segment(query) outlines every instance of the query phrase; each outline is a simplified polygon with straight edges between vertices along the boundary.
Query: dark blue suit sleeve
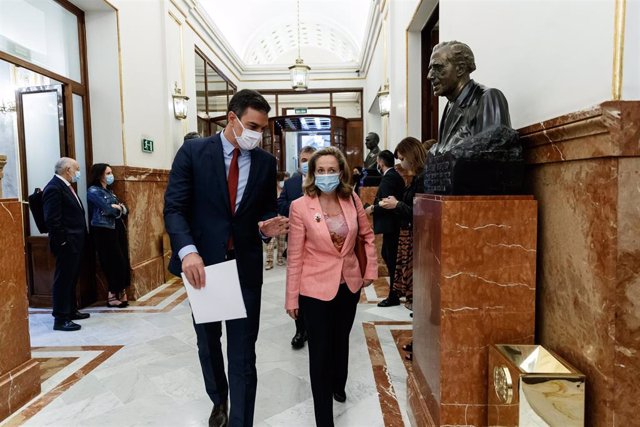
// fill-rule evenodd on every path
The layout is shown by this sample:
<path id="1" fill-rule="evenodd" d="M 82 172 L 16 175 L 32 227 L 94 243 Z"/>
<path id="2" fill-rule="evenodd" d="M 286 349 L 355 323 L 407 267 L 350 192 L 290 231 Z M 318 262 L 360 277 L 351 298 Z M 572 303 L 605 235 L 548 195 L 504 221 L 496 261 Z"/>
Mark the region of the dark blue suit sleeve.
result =
<path id="1" fill-rule="evenodd" d="M 49 235 L 55 246 L 58 247 L 66 242 L 66 235 L 62 221 L 62 193 L 59 187 L 52 185 L 46 185 L 43 195 L 43 207 L 45 222 L 47 226 Z"/>
<path id="2" fill-rule="evenodd" d="M 191 144 L 183 144 L 181 148 L 179 149 L 173 162 L 165 195 L 164 218 L 166 230 L 170 237 L 173 251 L 177 254 L 179 250 L 189 245 L 193 245 L 194 242 L 189 221 L 190 215 L 189 209 L 192 207 L 193 191 L 192 184 L 192 157 L 190 149 Z"/>
<path id="3" fill-rule="evenodd" d="M 277 216 L 278 212 L 278 205 L 276 197 L 277 175 L 277 163 L 275 157 L 269 155 L 269 164 L 267 169 L 266 184 L 265 182 L 266 190 L 263 194 L 263 198 L 262 202 L 263 210 L 260 216 L 260 220 L 263 221 Z"/>
<path id="4" fill-rule="evenodd" d="M 288 217 L 291 203 L 289 192 L 289 188 L 288 181 L 285 181 L 283 189 L 280 195 L 277 200 L 277 206 L 279 215 Z"/>

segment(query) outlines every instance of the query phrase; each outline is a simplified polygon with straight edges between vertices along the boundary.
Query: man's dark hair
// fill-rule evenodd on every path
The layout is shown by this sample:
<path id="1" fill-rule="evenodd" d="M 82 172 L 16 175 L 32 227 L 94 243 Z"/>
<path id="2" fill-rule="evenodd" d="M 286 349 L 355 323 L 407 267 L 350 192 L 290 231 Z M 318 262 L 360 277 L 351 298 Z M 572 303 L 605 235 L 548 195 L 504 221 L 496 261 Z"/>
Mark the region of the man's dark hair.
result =
<path id="1" fill-rule="evenodd" d="M 260 93 L 254 90 L 244 89 L 233 95 L 228 106 L 228 112 L 234 112 L 238 118 L 241 118 L 248 107 L 258 111 L 268 114 L 271 109 L 270 105 Z"/>
<path id="2" fill-rule="evenodd" d="M 90 170 L 88 182 L 89 186 L 96 186 L 101 187 L 102 185 L 101 180 L 106 170 L 111 165 L 104 163 L 97 163 L 93 165 Z"/>
<path id="3" fill-rule="evenodd" d="M 379 152 L 377 156 L 382 162 L 386 167 L 393 167 L 395 162 L 393 153 L 391 151 L 387 150 L 382 150 L 384 151 Z"/>
<path id="4" fill-rule="evenodd" d="M 201 138 L 201 136 L 197 131 L 193 131 L 188 133 L 184 136 L 183 141 L 186 141 L 192 139 Z"/>
<path id="5" fill-rule="evenodd" d="M 300 151 L 300 154 L 307 153 L 311 154 L 315 153 L 316 149 L 315 147 L 307 145 L 307 146 L 302 147 Z"/>

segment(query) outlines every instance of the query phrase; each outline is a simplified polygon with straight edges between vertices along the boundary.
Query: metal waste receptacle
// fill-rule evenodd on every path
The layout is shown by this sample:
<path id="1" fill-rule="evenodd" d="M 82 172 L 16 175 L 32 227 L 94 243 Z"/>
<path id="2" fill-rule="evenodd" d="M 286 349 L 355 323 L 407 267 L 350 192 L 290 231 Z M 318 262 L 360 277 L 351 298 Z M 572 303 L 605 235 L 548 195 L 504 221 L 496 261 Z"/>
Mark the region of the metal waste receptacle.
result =
<path id="1" fill-rule="evenodd" d="M 488 363 L 488 426 L 509 426 L 532 427 L 553 426 L 564 427 L 584 425 L 585 394 L 585 376 L 557 355 L 539 345 L 494 345 L 490 347 Z"/>

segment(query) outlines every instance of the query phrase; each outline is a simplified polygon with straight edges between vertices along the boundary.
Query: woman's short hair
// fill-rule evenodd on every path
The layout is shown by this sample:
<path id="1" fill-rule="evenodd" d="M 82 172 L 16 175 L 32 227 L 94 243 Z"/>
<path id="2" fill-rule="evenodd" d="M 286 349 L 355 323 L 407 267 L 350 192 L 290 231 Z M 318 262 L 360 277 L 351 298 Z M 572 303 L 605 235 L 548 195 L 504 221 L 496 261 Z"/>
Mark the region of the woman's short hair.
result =
<path id="1" fill-rule="evenodd" d="M 303 186 L 303 190 L 304 194 L 314 197 L 318 197 L 321 191 L 315 186 L 315 174 L 317 161 L 320 157 L 329 155 L 333 156 L 337 159 L 341 175 L 340 176 L 340 182 L 336 190 L 336 194 L 343 199 L 347 199 L 351 197 L 353 190 L 350 184 L 351 180 L 351 170 L 343 153 L 337 147 L 325 147 L 315 152 L 311 157 L 309 161 L 308 170 Z"/>
<path id="2" fill-rule="evenodd" d="M 104 163 L 97 163 L 91 166 L 89 176 L 89 180 L 88 182 L 89 186 L 97 186 L 102 187 L 101 180 L 106 170 L 111 165 Z"/>
<path id="3" fill-rule="evenodd" d="M 406 160 L 414 174 L 420 174 L 424 169 L 427 153 L 422 143 L 417 139 L 413 137 L 406 137 L 396 147 L 394 154 L 397 159 L 399 154 Z"/>

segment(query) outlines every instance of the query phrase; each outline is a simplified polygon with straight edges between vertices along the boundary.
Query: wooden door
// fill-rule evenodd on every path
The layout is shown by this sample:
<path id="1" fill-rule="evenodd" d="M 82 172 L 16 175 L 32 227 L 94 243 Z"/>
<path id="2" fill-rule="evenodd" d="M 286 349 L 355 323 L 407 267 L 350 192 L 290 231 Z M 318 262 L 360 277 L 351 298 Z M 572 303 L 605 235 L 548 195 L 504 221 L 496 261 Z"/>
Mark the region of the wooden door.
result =
<path id="1" fill-rule="evenodd" d="M 54 166 L 57 159 L 64 156 L 72 156 L 75 151 L 74 142 L 68 136 L 73 134 L 71 129 L 67 129 L 71 114 L 65 110 L 65 95 L 62 85 L 24 87 L 16 91 L 16 110 L 17 114 L 23 200 L 27 200 L 29 195 L 37 188 L 43 188 L 54 175 Z M 34 307 L 51 307 L 51 302 L 53 278 L 55 270 L 55 259 L 49 250 L 48 235 L 39 232 L 26 203 L 23 213 L 25 236 L 25 248 L 28 290 L 30 305 Z M 77 301 L 79 306 L 85 306 L 95 301 L 95 265 L 92 247 L 89 243 L 83 252 L 82 272 L 77 288 Z"/>
<path id="2" fill-rule="evenodd" d="M 346 125 L 346 155 L 348 163 L 351 169 L 363 165 L 363 128 L 362 119 L 348 119 Z"/>

